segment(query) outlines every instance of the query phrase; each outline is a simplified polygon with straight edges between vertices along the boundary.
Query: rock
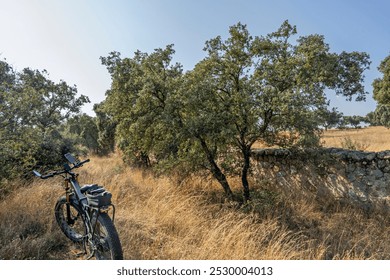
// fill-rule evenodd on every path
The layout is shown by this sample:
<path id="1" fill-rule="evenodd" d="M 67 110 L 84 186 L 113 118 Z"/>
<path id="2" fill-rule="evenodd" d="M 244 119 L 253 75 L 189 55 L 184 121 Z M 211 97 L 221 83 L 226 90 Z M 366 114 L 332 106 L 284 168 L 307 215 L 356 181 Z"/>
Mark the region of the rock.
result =
<path id="1" fill-rule="evenodd" d="M 387 164 L 386 160 L 385 160 L 381 159 L 383 160 L 378 160 L 377 163 L 378 168 L 381 169 L 385 168 L 387 165 Z"/>
<path id="2" fill-rule="evenodd" d="M 348 158 L 351 160 L 356 161 L 360 161 L 364 160 L 364 155 L 362 153 L 355 151 L 350 152 L 348 154 Z"/>
<path id="3" fill-rule="evenodd" d="M 387 167 L 383 168 L 383 172 L 386 173 L 390 173 L 390 166 L 385 166 Z"/>
<path id="4" fill-rule="evenodd" d="M 368 153 L 365 157 L 366 160 L 369 161 L 373 161 L 376 157 L 376 153 Z"/>
<path id="5" fill-rule="evenodd" d="M 380 203 L 388 201 L 390 206 L 390 150 L 376 153 L 347 150 L 336 148 L 325 148 L 321 149 L 317 149 L 295 150 L 292 152 L 286 149 L 260 149 L 252 151 L 252 160 L 257 161 L 253 166 L 258 169 L 262 176 L 268 177 L 283 188 L 292 184 L 300 184 L 301 174 L 309 182 L 313 181 L 313 187 L 325 189 L 336 197 L 347 197 L 353 202 L 360 206 L 370 206 L 371 202 Z M 296 182 L 291 181 L 291 177 L 297 178 Z"/>
<path id="6" fill-rule="evenodd" d="M 351 182 L 357 181 L 355 180 L 357 179 L 355 174 L 353 173 L 351 173 L 347 175 L 348 180 Z"/>
<path id="7" fill-rule="evenodd" d="M 375 179 L 379 179 L 383 177 L 384 175 L 382 171 L 378 169 L 374 169 L 376 170 L 372 170 L 369 175 L 374 177 Z"/>
<path id="8" fill-rule="evenodd" d="M 382 151 L 377 153 L 377 158 L 382 159 L 389 159 L 390 157 L 390 151 Z"/>

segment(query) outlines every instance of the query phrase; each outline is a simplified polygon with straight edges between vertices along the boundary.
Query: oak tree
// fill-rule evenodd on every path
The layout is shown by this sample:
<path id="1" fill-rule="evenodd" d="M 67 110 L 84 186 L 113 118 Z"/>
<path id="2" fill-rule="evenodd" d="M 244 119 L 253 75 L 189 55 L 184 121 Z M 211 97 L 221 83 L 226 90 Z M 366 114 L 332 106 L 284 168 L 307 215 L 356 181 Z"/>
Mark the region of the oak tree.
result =
<path id="1" fill-rule="evenodd" d="M 382 77 L 374 80 L 373 85 L 373 98 L 379 103 L 375 112 L 375 118 L 377 122 L 387 127 L 390 127 L 390 54 L 380 64 L 378 69 L 383 75 Z"/>
<path id="2" fill-rule="evenodd" d="M 228 38 L 224 40 L 221 36 L 208 40 L 205 45 L 206 57 L 191 70 L 183 74 L 181 64 L 173 63 L 173 44 L 149 54 L 137 51 L 133 58 L 121 58 L 119 53 L 114 52 L 101 60 L 112 76 L 112 84 L 105 101 L 106 112 L 111 114 L 117 123 L 117 143 L 125 154 L 146 164 L 154 163 L 160 166 L 171 167 L 184 166 L 190 170 L 207 169 L 221 185 L 229 198 L 233 195 L 227 177 L 229 173 L 240 174 L 244 200 L 250 199 L 250 188 L 248 178 L 250 172 L 252 148 L 255 142 L 286 147 L 314 146 L 319 144 L 320 128 L 324 123 L 322 115 L 327 109 L 328 101 L 325 92 L 333 90 L 335 94 L 344 96 L 348 100 L 364 100 L 366 93 L 362 84 L 364 71 L 370 64 L 367 53 L 353 52 L 333 53 L 321 34 L 298 37 L 296 27 L 285 21 L 278 30 L 265 36 L 251 36 L 246 26 L 240 23 L 230 27 Z"/>
<path id="3" fill-rule="evenodd" d="M 2 180 L 19 175 L 29 174 L 33 166 L 39 165 L 52 166 L 62 161 L 62 154 L 73 147 L 70 140 L 63 137 L 59 130 L 59 126 L 72 115 L 79 113 L 82 105 L 90 100 L 84 95 L 77 96 L 77 90 L 75 86 L 69 86 L 66 82 L 62 81 L 56 83 L 49 79 L 47 71 L 33 70 L 27 67 L 21 71 L 15 71 L 4 59 L 0 64 L 0 185 Z"/>

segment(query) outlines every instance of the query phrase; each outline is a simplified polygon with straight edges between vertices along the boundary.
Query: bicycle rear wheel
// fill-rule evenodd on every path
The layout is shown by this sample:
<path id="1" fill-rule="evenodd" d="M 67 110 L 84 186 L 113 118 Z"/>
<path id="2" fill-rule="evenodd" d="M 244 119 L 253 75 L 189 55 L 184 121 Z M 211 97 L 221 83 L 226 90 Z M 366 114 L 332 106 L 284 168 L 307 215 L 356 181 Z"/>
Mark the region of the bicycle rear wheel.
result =
<path id="1" fill-rule="evenodd" d="M 96 259 L 102 260 L 106 259 L 117 260 L 123 260 L 123 254 L 121 245 L 119 237 L 113 222 L 107 213 L 99 213 L 96 221 L 97 211 L 93 217 L 92 221 L 92 225 L 94 225 L 93 234 L 93 243 L 95 247 L 95 255 Z"/>
<path id="2" fill-rule="evenodd" d="M 66 198 L 64 195 L 58 199 L 55 208 L 55 216 L 57 223 L 65 235 L 72 241 L 76 243 L 80 243 L 87 242 L 85 249 L 88 250 L 87 255 L 93 251 L 96 259 L 102 260 L 106 259 L 110 260 L 119 260 L 123 259 L 123 254 L 121 245 L 117 231 L 111 219 L 107 213 L 98 213 L 96 210 L 92 215 L 92 222 L 89 231 L 93 235 L 92 240 L 89 237 L 88 242 L 85 238 L 89 234 L 83 216 L 81 215 L 82 211 L 80 207 L 74 199 L 70 198 L 69 206 L 67 206 Z M 68 215 L 67 207 L 69 208 L 69 218 Z"/>

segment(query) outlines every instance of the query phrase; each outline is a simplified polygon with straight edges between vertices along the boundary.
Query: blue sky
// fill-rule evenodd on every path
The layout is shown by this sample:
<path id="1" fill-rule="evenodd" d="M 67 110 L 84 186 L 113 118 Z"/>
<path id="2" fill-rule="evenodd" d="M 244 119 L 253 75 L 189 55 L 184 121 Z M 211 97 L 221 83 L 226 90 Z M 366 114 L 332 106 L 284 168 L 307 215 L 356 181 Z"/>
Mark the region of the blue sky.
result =
<path id="1" fill-rule="evenodd" d="M 89 96 L 92 103 L 84 107 L 83 111 L 92 114 L 92 105 L 105 99 L 105 92 L 110 86 L 110 76 L 100 61 L 99 56 L 107 56 L 110 51 L 119 51 L 124 56 L 132 56 L 137 49 L 146 52 L 151 52 L 155 49 L 173 43 L 176 51 L 174 60 L 181 63 L 185 70 L 189 70 L 201 59 L 205 56 L 203 49 L 205 41 L 219 35 L 226 39 L 228 35 L 228 27 L 239 22 L 246 24 L 252 36 L 265 35 L 274 31 L 287 19 L 298 28 L 298 35 L 302 36 L 316 33 L 324 35 L 333 52 L 350 51 L 363 51 L 369 54 L 372 62 L 370 70 L 366 71 L 365 85 L 369 95 L 366 102 L 345 102 L 343 98 L 330 94 L 331 105 L 348 115 L 358 114 L 364 115 L 375 109 L 376 104 L 372 99 L 372 81 L 381 75 L 377 70 L 378 65 L 390 52 L 390 0 L 372 0 L 368 1 L 356 0 L 329 0 L 325 1 L 303 0 L 296 1 L 278 0 L 163 0 L 62 0 L 0 0 L 0 58 L 5 59 L 18 70 L 28 67 L 48 71 L 51 79 L 57 81 L 61 79 L 72 85 L 76 84 L 79 93 Z"/>

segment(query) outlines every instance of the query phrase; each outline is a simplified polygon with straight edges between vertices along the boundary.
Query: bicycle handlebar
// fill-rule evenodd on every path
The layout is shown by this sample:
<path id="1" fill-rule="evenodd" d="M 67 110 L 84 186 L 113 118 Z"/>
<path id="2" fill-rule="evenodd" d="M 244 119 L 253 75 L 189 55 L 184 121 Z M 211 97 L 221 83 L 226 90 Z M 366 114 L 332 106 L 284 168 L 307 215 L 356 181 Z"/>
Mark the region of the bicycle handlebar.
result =
<path id="1" fill-rule="evenodd" d="M 41 179 L 45 179 L 53 177 L 57 175 L 64 174 L 64 173 L 68 173 L 73 174 L 69 172 L 72 171 L 70 170 L 81 167 L 84 164 L 90 161 L 90 159 L 86 159 L 86 160 L 76 163 L 71 168 L 59 171 L 54 171 L 54 172 L 43 175 L 38 172 L 39 171 L 33 170 L 34 175 L 41 178 Z"/>
<path id="2" fill-rule="evenodd" d="M 46 179 L 52 177 L 53 177 L 58 174 L 50 173 L 50 174 L 42 175 L 39 177 L 42 179 Z"/>
<path id="3" fill-rule="evenodd" d="M 77 164 L 75 164 L 75 166 L 71 169 L 80 167 L 85 163 L 90 162 L 90 159 L 85 159 L 87 160 L 82 161 Z"/>

